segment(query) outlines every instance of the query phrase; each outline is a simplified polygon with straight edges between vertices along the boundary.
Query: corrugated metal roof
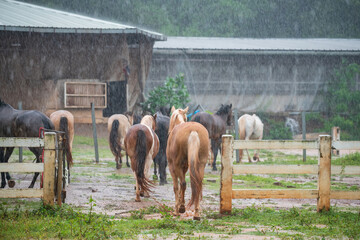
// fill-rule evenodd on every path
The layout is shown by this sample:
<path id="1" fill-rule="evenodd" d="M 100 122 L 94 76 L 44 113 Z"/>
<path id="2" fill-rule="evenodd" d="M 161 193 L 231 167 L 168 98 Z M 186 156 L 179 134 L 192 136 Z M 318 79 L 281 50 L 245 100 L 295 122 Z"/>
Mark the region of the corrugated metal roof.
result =
<path id="1" fill-rule="evenodd" d="M 136 33 L 143 34 L 156 40 L 166 40 L 165 36 L 159 33 L 154 32 L 141 29 L 135 27 L 88 17 L 80 15 L 39 6 L 10 0 L 0 0 L 0 30 L 19 31 L 44 32 L 67 33 Z"/>
<path id="2" fill-rule="evenodd" d="M 167 41 L 163 42 L 156 42 L 153 49 L 170 49 L 199 50 L 249 50 L 254 51 L 259 50 L 266 51 L 264 50 L 273 51 L 356 51 L 356 52 L 360 51 L 360 39 L 296 39 L 276 38 L 266 39 L 238 38 L 215 38 L 193 37 L 167 37 Z"/>

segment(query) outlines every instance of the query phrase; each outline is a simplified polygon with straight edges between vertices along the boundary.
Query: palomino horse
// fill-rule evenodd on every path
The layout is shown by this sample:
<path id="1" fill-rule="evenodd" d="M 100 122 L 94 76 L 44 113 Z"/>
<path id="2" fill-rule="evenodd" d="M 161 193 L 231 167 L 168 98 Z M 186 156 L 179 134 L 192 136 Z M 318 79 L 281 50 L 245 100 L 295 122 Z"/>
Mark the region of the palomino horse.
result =
<path id="1" fill-rule="evenodd" d="M 160 142 L 160 146 L 159 151 L 154 160 L 154 175 L 157 176 L 157 166 L 159 170 L 160 180 L 160 185 L 163 185 L 167 183 L 166 176 L 167 159 L 166 158 L 166 151 L 168 136 L 169 125 L 170 119 L 168 116 L 161 114 L 163 113 L 159 111 L 155 114 L 156 116 L 156 124 L 155 133 L 156 133 L 158 137 Z"/>
<path id="2" fill-rule="evenodd" d="M 170 172 L 173 179 L 173 185 L 175 196 L 176 205 L 175 206 L 175 216 L 185 212 L 185 202 L 184 197 L 186 186 L 185 175 L 189 168 L 190 175 L 191 188 L 192 192 L 191 197 L 187 207 L 191 207 L 194 203 L 195 209 L 194 220 L 199 220 L 200 218 L 199 207 L 202 196 L 202 184 L 204 173 L 204 171 L 209 152 L 209 135 L 207 129 L 199 123 L 195 122 L 186 122 L 186 114 L 188 110 L 188 106 L 185 110 L 172 108 L 172 114 L 170 119 L 169 134 L 166 152 Z"/>
<path id="3" fill-rule="evenodd" d="M 42 133 L 41 129 L 46 130 L 54 130 L 54 125 L 48 117 L 44 114 L 38 111 L 32 110 L 17 110 L 12 107 L 8 104 L 4 102 L 0 99 L 0 137 L 41 137 Z M 11 155 L 15 147 L 0 147 L 0 162 L 7 162 Z M 1 188 L 4 188 L 6 184 L 5 175 L 8 182 L 9 187 L 13 187 L 15 184 L 8 173 L 1 173 Z M 37 147 L 29 147 L 29 150 L 34 153 L 36 157 L 36 161 L 38 164 L 41 160 L 40 157 L 42 153 L 43 148 Z M 29 188 L 33 188 L 37 178 L 40 172 L 36 172 L 29 187 Z"/>
<path id="4" fill-rule="evenodd" d="M 214 159 L 212 165 L 214 171 L 218 170 L 216 166 L 216 161 L 218 150 L 221 144 L 222 139 L 222 135 L 226 133 L 226 124 L 230 126 L 232 119 L 232 104 L 228 105 L 224 105 L 222 104 L 220 108 L 216 113 L 212 115 L 208 113 L 204 112 L 199 112 L 192 116 L 191 121 L 199 122 L 208 130 L 209 136 L 211 140 L 211 149 L 214 155 Z"/>
<path id="5" fill-rule="evenodd" d="M 67 162 L 68 163 L 68 167 L 72 165 L 73 161 L 72 154 L 72 147 L 74 136 L 74 118 L 73 114 L 68 111 L 64 110 L 59 110 L 54 112 L 50 115 L 50 119 L 53 123 L 55 127 L 55 130 L 61 131 L 65 133 L 65 137 L 66 141 L 65 145 Z"/>
<path id="6" fill-rule="evenodd" d="M 262 140 L 263 134 L 263 127 L 264 125 L 258 116 L 254 114 L 253 115 L 245 114 L 238 119 L 239 133 L 239 139 L 242 140 Z M 259 161 L 259 155 L 256 150 L 253 158 L 255 161 Z M 243 151 L 241 148 L 239 151 L 239 155 L 240 160 L 242 159 Z M 248 157 L 249 162 L 251 162 L 251 158 L 250 157 L 247 148 L 246 150 Z"/>
<path id="7" fill-rule="evenodd" d="M 121 150 L 125 150 L 124 141 L 125 136 L 128 130 L 131 126 L 131 124 L 129 120 L 125 115 L 119 114 L 113 114 L 108 120 L 108 121 L 109 143 L 111 151 L 114 155 L 116 164 L 116 168 L 119 169 L 122 167 L 122 161 Z M 129 168 L 130 166 L 128 160 L 128 156 L 126 153 L 126 164 Z"/>
<path id="8" fill-rule="evenodd" d="M 159 140 L 155 132 L 156 121 L 154 117 L 150 115 L 146 115 L 141 120 L 140 124 L 136 124 L 130 127 L 125 137 L 124 142 L 126 151 L 130 158 L 131 162 L 131 167 L 134 173 L 136 181 L 136 197 L 135 202 L 141 202 L 140 195 L 148 197 L 149 196 L 150 188 L 154 185 L 150 179 L 151 174 L 150 171 L 151 165 L 153 161 L 159 150 Z"/>

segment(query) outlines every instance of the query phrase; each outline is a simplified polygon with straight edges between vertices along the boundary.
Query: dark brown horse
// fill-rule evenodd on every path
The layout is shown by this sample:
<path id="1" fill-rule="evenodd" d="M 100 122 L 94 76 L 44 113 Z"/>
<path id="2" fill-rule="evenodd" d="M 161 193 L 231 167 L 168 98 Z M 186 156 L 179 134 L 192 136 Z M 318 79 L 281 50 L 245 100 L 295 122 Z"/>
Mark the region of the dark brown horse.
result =
<path id="1" fill-rule="evenodd" d="M 200 220 L 200 201 L 202 197 L 202 183 L 209 150 L 209 137 L 208 132 L 204 126 L 196 122 L 186 122 L 186 114 L 189 108 L 183 109 L 175 109 L 173 106 L 172 111 L 172 115 L 170 120 L 169 135 L 166 152 L 169 168 L 172 178 L 176 204 L 175 209 L 175 216 L 185 212 L 185 202 L 184 198 L 186 187 L 185 175 L 188 169 L 190 173 L 191 191 L 192 191 L 191 198 L 187 206 L 188 207 L 194 205 L 195 209 L 194 220 Z"/>
<path id="2" fill-rule="evenodd" d="M 136 195 L 135 202 L 141 202 L 140 195 L 148 197 L 150 190 L 153 185 L 152 181 L 150 179 L 150 170 L 153 160 L 157 154 L 159 150 L 159 139 L 154 131 L 156 122 L 154 117 L 150 115 L 145 115 L 142 120 L 140 124 L 136 124 L 130 127 L 125 137 L 124 142 L 126 151 L 131 161 L 131 167 L 134 173 L 136 181 Z"/>
<path id="3" fill-rule="evenodd" d="M 48 117 L 44 114 L 38 111 L 32 110 L 17 110 L 12 107 L 8 104 L 4 102 L 0 98 L 0 137 L 39 137 L 40 129 L 45 129 L 54 130 L 54 125 Z M 0 162 L 7 162 L 11 155 L 15 147 L 10 147 L 4 148 L 3 146 L 0 150 Z M 9 187 L 13 187 L 15 183 L 12 184 L 12 181 L 9 173 L 1 173 L 1 188 L 4 188 L 6 184 L 5 175 L 8 182 Z M 33 152 L 36 157 L 36 163 L 41 161 L 40 157 L 42 153 L 43 148 L 28 147 L 32 153 Z M 33 188 L 33 187 L 39 174 L 37 171 L 34 176 L 29 188 Z"/>
<path id="4" fill-rule="evenodd" d="M 217 170 L 216 161 L 218 150 L 221 144 L 222 135 L 226 133 L 226 124 L 230 126 L 232 121 L 232 104 L 228 105 L 224 105 L 222 104 L 220 108 L 216 113 L 212 115 L 205 112 L 201 112 L 197 113 L 192 117 L 191 121 L 199 122 L 208 130 L 209 136 L 211 140 L 211 149 L 214 155 L 214 159 L 212 164 L 213 170 Z"/>
<path id="5" fill-rule="evenodd" d="M 167 183 L 166 176 L 166 169 L 167 165 L 166 150 L 168 137 L 168 133 L 170 120 L 169 116 L 163 115 L 161 111 L 159 111 L 155 114 L 156 116 L 156 125 L 155 132 L 159 138 L 160 144 L 159 152 L 158 153 L 154 159 L 154 175 L 157 176 L 157 168 L 159 169 L 160 181 L 159 185 L 163 185 Z"/>

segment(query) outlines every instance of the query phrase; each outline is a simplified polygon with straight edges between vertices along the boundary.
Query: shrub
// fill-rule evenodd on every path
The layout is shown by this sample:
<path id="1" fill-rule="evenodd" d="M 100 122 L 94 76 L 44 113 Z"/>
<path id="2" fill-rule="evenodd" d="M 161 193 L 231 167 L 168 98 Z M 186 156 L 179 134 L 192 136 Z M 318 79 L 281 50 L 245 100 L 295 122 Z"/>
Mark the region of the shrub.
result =
<path id="1" fill-rule="evenodd" d="M 174 77 L 176 78 L 167 77 L 166 81 L 163 86 L 158 87 L 149 92 L 149 97 L 145 102 L 141 104 L 144 111 L 148 111 L 153 114 L 161 107 L 167 106 L 170 107 L 175 106 L 175 108 L 178 108 L 186 106 L 186 104 L 190 102 L 190 99 L 188 91 L 184 81 L 184 74 L 180 74 Z"/>

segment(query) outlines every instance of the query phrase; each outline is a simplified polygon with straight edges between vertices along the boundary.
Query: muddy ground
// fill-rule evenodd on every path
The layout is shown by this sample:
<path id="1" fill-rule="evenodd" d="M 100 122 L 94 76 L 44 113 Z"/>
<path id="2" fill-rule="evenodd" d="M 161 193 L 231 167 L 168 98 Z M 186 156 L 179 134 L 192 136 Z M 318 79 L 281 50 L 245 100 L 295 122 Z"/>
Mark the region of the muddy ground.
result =
<path id="1" fill-rule="evenodd" d="M 174 207 L 175 200 L 173 190 L 171 177 L 168 173 L 168 184 L 161 186 L 155 180 L 155 186 L 150 198 L 142 198 L 142 202 L 135 202 L 135 192 L 134 187 L 135 181 L 132 175 L 132 171 L 123 162 L 123 168 L 118 171 L 115 167 L 111 167 L 106 163 L 114 160 L 110 159 L 101 159 L 99 164 L 92 163 L 79 165 L 72 168 L 71 182 L 67 187 L 67 192 L 66 203 L 76 207 L 88 209 L 90 196 L 95 200 L 96 204 L 94 210 L 99 213 L 104 213 L 119 217 L 129 215 L 131 210 L 137 210 L 156 205 L 164 204 L 170 207 Z M 312 206 L 316 207 L 317 199 L 236 199 L 232 201 L 233 208 L 242 208 L 254 205 L 261 205 L 271 207 L 278 209 L 295 207 Z M 211 166 L 206 166 L 205 183 L 203 191 L 203 199 L 201 205 L 203 210 L 208 210 L 219 211 L 219 189 L 209 186 L 215 182 L 219 187 L 220 171 L 215 172 L 211 170 Z M 33 174 L 13 174 L 16 180 L 16 188 L 26 188 L 30 183 Z M 331 200 L 331 206 L 344 207 L 356 207 L 360 209 L 360 200 Z M 341 181 L 351 185 L 357 185 L 360 189 L 360 176 L 348 177 L 341 178 L 334 176 L 331 178 L 336 181 Z M 316 175 L 312 178 L 305 178 L 300 176 L 295 178 L 275 177 L 278 180 L 294 181 L 298 183 L 302 183 L 308 181 L 316 180 Z M 186 194 L 186 201 L 190 200 L 190 185 L 188 182 Z M 307 155 L 316 155 L 317 151 L 312 152 L 308 150 Z M 184 217 L 191 217 L 191 211 L 187 211 Z M 39 180 L 34 187 L 39 188 Z"/>

